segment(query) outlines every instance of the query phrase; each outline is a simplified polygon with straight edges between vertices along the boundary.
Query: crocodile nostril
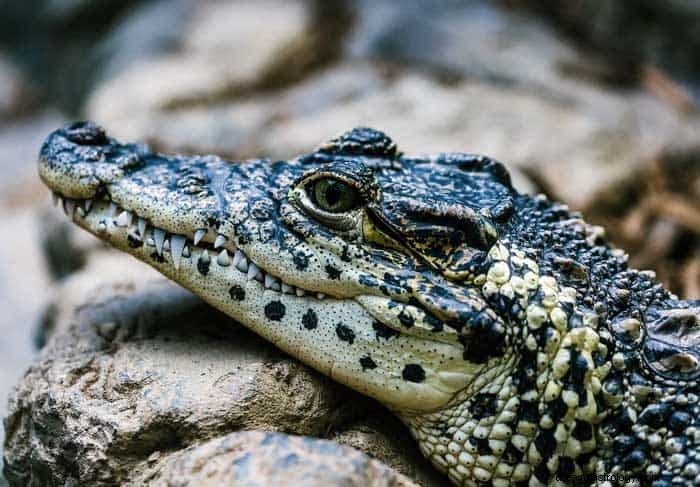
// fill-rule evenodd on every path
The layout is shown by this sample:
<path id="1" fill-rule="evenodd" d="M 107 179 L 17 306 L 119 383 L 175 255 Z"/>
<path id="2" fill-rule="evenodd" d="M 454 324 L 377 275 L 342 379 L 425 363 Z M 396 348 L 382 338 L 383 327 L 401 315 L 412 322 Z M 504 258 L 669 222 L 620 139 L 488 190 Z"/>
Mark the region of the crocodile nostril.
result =
<path id="1" fill-rule="evenodd" d="M 108 140 L 105 132 L 103 128 L 89 121 L 83 121 L 79 122 L 75 122 L 66 128 L 66 136 L 70 141 L 80 145 L 104 145 L 108 143 Z"/>

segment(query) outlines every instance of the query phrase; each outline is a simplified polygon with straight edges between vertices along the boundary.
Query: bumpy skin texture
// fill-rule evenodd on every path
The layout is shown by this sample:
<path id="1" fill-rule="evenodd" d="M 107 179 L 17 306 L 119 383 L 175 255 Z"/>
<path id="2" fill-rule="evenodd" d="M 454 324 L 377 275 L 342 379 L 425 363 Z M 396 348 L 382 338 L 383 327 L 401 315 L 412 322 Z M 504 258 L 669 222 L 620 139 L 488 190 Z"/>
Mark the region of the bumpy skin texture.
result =
<path id="1" fill-rule="evenodd" d="M 121 145 L 92 123 L 78 123 L 50 134 L 40 153 L 40 174 L 75 222 L 116 247 L 143 260 L 302 361 L 341 382 L 383 402 L 407 424 L 426 456 L 458 485 L 565 485 L 571 475 L 639 474 L 641 485 L 691 485 L 700 482 L 699 367 L 700 301 L 681 301 L 654 282 L 653 273 L 628 269 L 625 254 L 605 244 L 600 228 L 588 225 L 562 205 L 516 193 L 503 165 L 486 157 L 461 154 L 411 158 L 402 156 L 388 136 L 368 128 L 353 129 L 308 154 L 289 161 L 255 160 L 233 164 L 214 157 L 163 156 L 138 145 Z M 618 479 L 588 477 L 585 485 L 614 485 Z"/>

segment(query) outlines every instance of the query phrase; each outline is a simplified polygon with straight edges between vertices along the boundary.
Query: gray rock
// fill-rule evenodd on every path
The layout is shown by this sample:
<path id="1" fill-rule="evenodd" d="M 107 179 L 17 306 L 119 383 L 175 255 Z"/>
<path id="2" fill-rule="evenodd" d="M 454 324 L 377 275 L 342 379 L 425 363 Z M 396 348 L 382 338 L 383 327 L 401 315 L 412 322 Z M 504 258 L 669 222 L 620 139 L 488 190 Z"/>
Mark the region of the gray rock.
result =
<path id="1" fill-rule="evenodd" d="M 215 465 L 221 448 L 183 450 L 237 431 L 254 429 L 336 439 L 356 446 L 426 485 L 441 485 L 440 478 L 421 456 L 405 429 L 382 406 L 337 384 L 293 360 L 186 291 L 127 256 L 100 250 L 88 253 L 84 271 L 72 274 L 56 292 L 47 331 L 48 344 L 14 390 L 6 420 L 5 473 L 12 485 L 110 485 L 131 482 L 137 484 L 150 475 L 165 482 L 174 471 L 181 472 L 209 454 Z M 394 485 L 383 469 L 359 454 L 353 462 L 363 465 L 355 481 L 362 482 L 365 474 L 379 485 Z M 372 436 L 366 431 L 369 419 L 381 425 L 370 442 L 358 441 L 359 435 Z M 297 475 L 311 469 L 317 460 L 303 457 Z M 216 474 L 224 476 L 233 474 L 225 469 Z M 330 480 L 346 478 L 340 472 Z"/>
<path id="2" fill-rule="evenodd" d="M 424 1 L 405 6 L 390 2 L 368 2 L 358 11 L 356 25 L 348 39 L 346 59 L 280 91 L 229 92 L 212 100 L 211 93 L 221 93 L 207 71 L 174 88 L 160 89 L 151 71 L 127 70 L 126 75 L 103 85 L 92 98 L 87 113 L 120 137 L 131 140 L 146 139 L 167 150 L 221 154 L 234 158 L 256 156 L 287 157 L 312 150 L 317 144 L 353 126 L 368 125 L 385 131 L 409 154 L 443 151 L 484 153 L 508 163 L 515 171 L 516 186 L 526 191 L 542 190 L 578 209 L 589 209 L 603 190 L 614 187 L 680 141 L 700 139 L 700 117 L 683 113 L 638 86 L 622 91 L 572 76 L 562 66 L 586 62 L 579 51 L 536 17 L 477 2 L 454 2 L 442 8 L 432 8 L 434 2 Z M 262 75 L 252 67 L 238 66 L 254 80 Z M 140 102 L 138 107 L 122 102 L 123 95 Z M 189 97 L 199 103 L 172 102 Z M 222 47 L 221 58 L 226 58 L 226 48 Z M 231 57 L 237 50 L 229 46 Z"/>
<path id="3" fill-rule="evenodd" d="M 175 487 L 235 485 L 240 486 L 300 485 L 312 487 L 338 486 L 349 487 L 409 487 L 417 484 L 378 461 L 350 447 L 339 445 L 331 441 L 266 432 L 246 431 L 227 435 L 158 459 L 157 466 L 151 468 L 134 483 L 138 485 L 168 486 Z"/>

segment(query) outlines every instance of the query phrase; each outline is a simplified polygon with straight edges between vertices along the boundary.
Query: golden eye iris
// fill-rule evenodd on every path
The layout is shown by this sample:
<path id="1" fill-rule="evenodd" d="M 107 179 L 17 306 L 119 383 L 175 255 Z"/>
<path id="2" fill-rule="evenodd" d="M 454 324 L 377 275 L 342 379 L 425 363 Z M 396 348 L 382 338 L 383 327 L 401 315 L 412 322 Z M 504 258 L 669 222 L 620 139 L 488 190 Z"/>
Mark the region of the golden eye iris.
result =
<path id="1" fill-rule="evenodd" d="M 341 181 L 335 179 L 328 178 L 318 180 L 312 187 L 311 195 L 314 202 L 321 210 L 332 213 L 340 213 L 349 211 L 357 207 L 359 202 L 359 196 L 355 188 Z"/>

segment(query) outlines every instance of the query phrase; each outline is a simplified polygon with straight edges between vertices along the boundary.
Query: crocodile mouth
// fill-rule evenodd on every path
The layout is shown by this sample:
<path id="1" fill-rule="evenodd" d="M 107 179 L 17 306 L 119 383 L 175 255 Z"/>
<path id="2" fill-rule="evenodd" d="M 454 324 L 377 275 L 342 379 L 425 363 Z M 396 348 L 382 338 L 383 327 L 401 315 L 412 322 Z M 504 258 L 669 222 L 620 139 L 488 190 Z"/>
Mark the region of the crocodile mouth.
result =
<path id="1" fill-rule="evenodd" d="M 197 268 L 200 273 L 207 274 L 210 265 L 214 263 L 221 268 L 234 269 L 245 276 L 248 281 L 255 280 L 267 290 L 279 293 L 322 300 L 326 298 L 326 293 L 310 291 L 286 282 L 278 276 L 274 275 L 255 262 L 227 236 L 220 234 L 209 228 L 198 229 L 191 235 L 176 234 L 153 225 L 150 221 L 115 203 L 106 191 L 99 192 L 92 198 L 84 199 L 68 198 L 54 191 L 52 195 L 54 205 L 61 207 L 68 218 L 78 225 L 99 237 L 108 240 L 120 236 L 126 239 L 127 244 L 132 250 L 146 246 L 152 248 L 151 257 L 157 263 L 169 262 L 177 271 L 184 261 Z"/>

